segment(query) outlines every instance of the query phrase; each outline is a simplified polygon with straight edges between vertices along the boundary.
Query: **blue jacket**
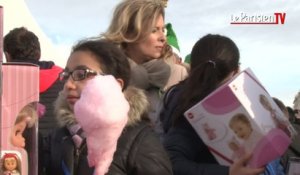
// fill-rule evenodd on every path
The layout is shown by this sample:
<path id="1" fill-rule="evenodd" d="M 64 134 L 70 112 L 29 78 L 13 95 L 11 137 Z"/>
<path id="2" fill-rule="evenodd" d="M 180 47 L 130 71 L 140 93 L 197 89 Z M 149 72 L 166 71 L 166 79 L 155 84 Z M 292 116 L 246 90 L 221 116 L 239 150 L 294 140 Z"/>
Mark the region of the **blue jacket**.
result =
<path id="1" fill-rule="evenodd" d="M 282 164 L 281 166 L 280 158 L 274 160 L 273 161 L 266 165 L 266 166 L 265 170 L 264 175 L 285 175 L 284 170 Z"/>

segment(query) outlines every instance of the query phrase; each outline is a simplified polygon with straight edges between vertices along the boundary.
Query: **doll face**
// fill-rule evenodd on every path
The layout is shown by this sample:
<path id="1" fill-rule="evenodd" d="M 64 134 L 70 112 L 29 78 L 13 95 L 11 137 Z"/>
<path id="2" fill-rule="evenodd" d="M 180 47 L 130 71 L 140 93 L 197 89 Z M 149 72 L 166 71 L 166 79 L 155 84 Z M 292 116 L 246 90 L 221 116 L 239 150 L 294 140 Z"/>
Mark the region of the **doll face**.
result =
<path id="1" fill-rule="evenodd" d="M 6 171 L 11 171 L 16 170 L 17 166 L 17 162 L 15 158 L 11 157 L 7 158 L 5 158 L 4 162 L 4 166 Z"/>
<path id="2" fill-rule="evenodd" d="M 128 43 L 127 50 L 130 58 L 134 60 L 135 62 L 139 64 L 148 61 L 152 59 L 156 59 L 161 57 L 164 46 L 165 48 L 166 38 L 164 32 L 164 20 L 162 15 L 159 15 L 158 20 L 157 18 L 156 24 L 152 30 L 152 31 L 145 39 L 135 43 Z"/>
<path id="3" fill-rule="evenodd" d="M 70 108 L 73 109 L 74 105 L 80 97 L 82 91 L 85 86 L 87 81 L 92 78 L 96 75 L 102 73 L 102 71 L 100 68 L 100 64 L 97 60 L 96 56 L 92 53 L 89 51 L 74 51 L 70 56 L 67 63 L 66 67 L 64 71 L 67 72 L 74 72 L 74 70 L 88 70 L 93 72 L 97 72 L 94 74 L 86 74 L 82 79 L 78 80 L 75 79 L 70 76 L 67 78 L 64 87 L 63 91 L 66 97 L 67 102 Z"/>
<path id="4" fill-rule="evenodd" d="M 239 138 L 245 140 L 247 140 L 251 134 L 252 130 L 253 129 L 249 126 L 250 125 L 246 123 L 241 121 L 235 121 L 232 125 L 231 127 L 234 132 L 237 136 Z"/>
<path id="5" fill-rule="evenodd" d="M 13 129 L 12 134 L 11 141 L 14 146 L 24 148 L 25 146 L 25 138 L 23 137 L 23 133 L 27 126 L 28 120 L 30 120 L 30 117 L 24 117 L 24 119 L 15 124 Z"/>

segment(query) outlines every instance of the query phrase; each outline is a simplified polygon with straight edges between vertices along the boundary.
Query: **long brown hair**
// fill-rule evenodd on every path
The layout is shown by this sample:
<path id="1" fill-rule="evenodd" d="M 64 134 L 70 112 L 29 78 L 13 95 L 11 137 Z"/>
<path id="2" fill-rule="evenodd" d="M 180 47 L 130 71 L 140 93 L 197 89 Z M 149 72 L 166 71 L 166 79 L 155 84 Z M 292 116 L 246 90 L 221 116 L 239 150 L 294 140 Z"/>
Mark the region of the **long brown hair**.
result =
<path id="1" fill-rule="evenodd" d="M 200 101 L 217 88 L 220 83 L 231 73 L 239 69 L 239 59 L 240 57 L 238 48 L 234 42 L 229 38 L 225 36 L 219 35 L 208 34 L 197 41 L 192 50 L 191 55 L 191 68 L 189 77 L 183 82 L 183 88 L 182 93 L 179 98 L 179 102 L 181 103 L 176 110 L 173 122 L 177 122 L 181 118 L 183 113 L 198 102 Z"/>

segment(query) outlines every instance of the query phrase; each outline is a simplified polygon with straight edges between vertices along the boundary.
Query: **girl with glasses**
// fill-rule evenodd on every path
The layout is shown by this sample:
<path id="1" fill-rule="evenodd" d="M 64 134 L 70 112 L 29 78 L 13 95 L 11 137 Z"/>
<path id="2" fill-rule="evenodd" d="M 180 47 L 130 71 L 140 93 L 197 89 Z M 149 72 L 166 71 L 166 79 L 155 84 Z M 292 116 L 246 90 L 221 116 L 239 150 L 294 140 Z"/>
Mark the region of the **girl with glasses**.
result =
<path id="1" fill-rule="evenodd" d="M 106 174 L 134 175 L 141 174 L 145 175 L 158 174 L 172 174 L 171 167 L 168 157 L 158 139 L 149 126 L 146 112 L 148 104 L 145 94 L 141 90 L 129 86 L 130 72 L 130 68 L 127 58 L 119 48 L 110 42 L 103 40 L 88 40 L 77 43 L 73 48 L 64 70 L 60 75 L 60 79 L 65 82 L 63 90 L 60 94 L 55 104 L 55 110 L 58 121 L 61 127 L 53 132 L 49 137 L 44 149 L 44 165 L 47 175 L 85 175 L 100 174 L 94 170 L 106 163 L 107 166 L 104 172 Z M 109 121 L 113 117 L 119 117 L 110 114 L 117 114 L 120 109 L 120 103 L 125 103 L 124 98 L 129 109 L 125 116 L 126 120 L 119 137 L 112 137 L 109 129 L 111 126 L 107 124 L 105 118 Z M 110 86 L 111 81 L 103 81 L 112 76 L 115 78 L 114 82 L 118 84 L 119 90 L 115 88 L 108 89 L 106 93 L 102 92 L 104 86 Z M 102 83 L 91 92 L 89 97 L 87 94 L 87 88 L 92 86 L 97 79 L 102 79 Z M 92 120 L 90 117 L 104 113 L 104 120 L 102 123 L 97 120 Z M 115 105 L 110 109 L 102 107 L 101 101 L 107 101 Z M 108 100 L 114 99 L 115 94 L 121 94 L 122 97 L 112 102 Z M 96 128 L 92 130 L 84 125 L 87 122 L 91 122 L 90 124 Z M 79 110 L 79 106 L 85 98 L 86 105 Z M 95 156 L 103 155 L 97 162 L 93 162 Z M 107 151 L 112 149 L 111 154 L 107 155 Z M 115 150 L 113 149 L 111 145 L 116 145 Z M 96 132 L 99 127 L 102 132 Z M 93 146 L 101 148 L 95 150 Z M 98 96 L 104 93 L 101 97 Z M 92 137 L 93 142 L 90 142 Z"/>

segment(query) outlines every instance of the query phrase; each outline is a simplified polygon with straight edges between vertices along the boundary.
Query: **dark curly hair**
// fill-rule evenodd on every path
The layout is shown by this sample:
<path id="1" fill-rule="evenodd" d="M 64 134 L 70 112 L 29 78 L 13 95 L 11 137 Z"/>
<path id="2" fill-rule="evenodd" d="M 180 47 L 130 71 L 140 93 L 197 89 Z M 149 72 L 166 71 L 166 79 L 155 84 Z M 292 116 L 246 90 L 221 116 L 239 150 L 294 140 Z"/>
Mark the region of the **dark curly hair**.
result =
<path id="1" fill-rule="evenodd" d="M 24 27 L 18 27 L 20 28 L 15 28 L 8 33 L 4 38 L 3 44 L 4 46 L 4 52 L 7 52 L 10 56 L 12 61 L 13 60 L 26 60 L 30 59 L 39 60 L 40 58 L 41 52 L 39 40 L 37 36 L 32 32 L 28 30 Z"/>

